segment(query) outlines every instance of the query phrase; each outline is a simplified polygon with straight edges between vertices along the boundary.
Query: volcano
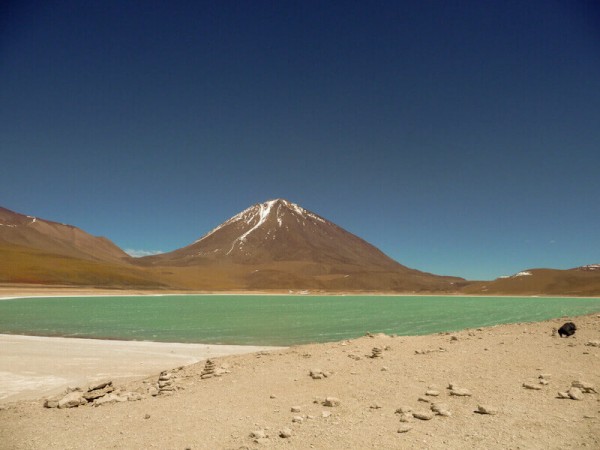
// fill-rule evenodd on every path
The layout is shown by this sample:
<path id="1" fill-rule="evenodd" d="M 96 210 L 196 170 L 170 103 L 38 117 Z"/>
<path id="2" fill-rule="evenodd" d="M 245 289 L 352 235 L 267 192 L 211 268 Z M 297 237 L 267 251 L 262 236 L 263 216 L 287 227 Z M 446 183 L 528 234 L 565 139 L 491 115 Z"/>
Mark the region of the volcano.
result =
<path id="1" fill-rule="evenodd" d="M 433 275 L 403 266 L 369 243 L 320 216 L 284 199 L 275 199 L 251 206 L 212 230 L 190 245 L 168 253 L 140 258 L 138 262 L 143 265 L 198 268 L 197 276 L 216 271 L 221 274 L 217 278 L 229 277 L 232 284 L 248 289 L 282 289 L 289 288 L 349 290 L 453 290 L 459 278 Z"/>

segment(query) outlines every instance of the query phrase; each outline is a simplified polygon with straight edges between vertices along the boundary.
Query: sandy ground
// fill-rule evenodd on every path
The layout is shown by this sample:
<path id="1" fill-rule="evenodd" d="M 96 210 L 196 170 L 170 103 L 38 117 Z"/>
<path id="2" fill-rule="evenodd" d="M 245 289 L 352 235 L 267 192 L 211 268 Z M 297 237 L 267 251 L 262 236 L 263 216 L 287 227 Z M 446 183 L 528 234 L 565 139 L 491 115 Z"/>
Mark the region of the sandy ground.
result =
<path id="1" fill-rule="evenodd" d="M 170 395 L 151 396 L 164 364 L 149 378 L 123 382 L 116 380 L 117 390 L 142 393 L 144 399 L 94 407 L 89 405 L 68 409 L 44 409 L 42 400 L 7 403 L 0 407 L 0 447 L 8 449 L 150 449 L 236 449 L 247 448 L 324 449 L 411 448 L 443 449 L 600 449 L 600 394 L 593 392 L 582 394 L 582 400 L 558 399 L 557 392 L 567 390 L 574 381 L 586 381 L 600 391 L 600 347 L 586 344 L 600 341 L 600 314 L 586 316 L 536 323 L 507 325 L 426 336 L 396 337 L 381 335 L 334 343 L 306 345 L 248 354 L 217 357 L 214 363 L 225 372 L 220 376 L 202 380 L 205 361 L 169 371 L 176 391 Z M 451 415 L 422 420 L 395 412 L 400 408 L 426 413 L 434 402 L 443 403 Z M 559 338 L 550 332 L 570 319 L 580 328 L 572 338 Z M 471 396 L 454 396 L 447 387 L 451 383 L 469 391 Z M 326 378 L 314 379 L 308 374 L 318 369 L 329 373 Z M 337 407 L 322 404 L 327 396 L 339 399 Z M 475 413 L 479 405 L 487 406 L 495 415 Z M 54 354 L 56 368 L 70 354 Z M 374 347 L 382 349 L 381 357 L 369 358 Z M 105 343 L 110 356 L 110 342 L 98 341 L 101 348 Z M 46 340 L 42 338 L 39 350 L 43 353 Z M 541 389 L 525 389 L 524 382 Z M 289 437 L 278 436 L 283 431 L 289 431 Z M 549 384 L 540 384 L 541 376 Z"/>
<path id="2" fill-rule="evenodd" d="M 0 404 L 23 399 L 34 399 L 58 393 L 69 387 L 82 386 L 107 379 L 122 381 L 148 376 L 169 368 L 192 364 L 212 357 L 261 351 L 270 348 L 257 346 L 217 345 L 119 341 L 49 337 L 6 335 L 0 335 Z"/>

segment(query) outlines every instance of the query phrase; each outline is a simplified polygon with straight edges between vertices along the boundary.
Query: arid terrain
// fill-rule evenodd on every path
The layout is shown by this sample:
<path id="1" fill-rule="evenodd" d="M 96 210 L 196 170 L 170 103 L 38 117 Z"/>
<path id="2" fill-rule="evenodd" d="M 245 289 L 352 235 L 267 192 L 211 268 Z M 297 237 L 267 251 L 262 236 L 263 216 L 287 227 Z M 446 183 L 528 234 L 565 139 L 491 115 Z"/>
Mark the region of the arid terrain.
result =
<path id="1" fill-rule="evenodd" d="M 402 337 L 379 335 L 334 343 L 306 345 L 249 354 L 219 357 L 187 366 L 173 367 L 167 363 L 148 378 L 129 382 L 114 381 L 113 392 L 76 408 L 45 408 L 43 399 L 4 404 L 0 408 L 0 441 L 6 449 L 172 448 L 183 449 L 293 448 L 297 449 L 402 448 L 575 449 L 600 448 L 600 314 L 542 322 L 507 325 L 426 336 Z M 578 329 L 574 336 L 561 338 L 551 332 L 566 321 L 576 322 Z M 88 385 L 81 385 L 82 391 L 76 397 L 88 391 Z"/>
<path id="2" fill-rule="evenodd" d="M 167 253 L 134 259 L 106 238 L 93 236 L 76 227 L 18 213 L 0 207 L 0 285 L 78 287 L 120 290 L 206 291 L 258 291 L 287 292 L 291 290 L 309 290 L 315 293 L 361 292 L 423 294 L 530 295 L 600 296 L 600 265 L 592 264 L 567 270 L 545 269 L 528 269 L 516 274 L 488 281 L 469 281 L 451 274 L 437 275 L 410 268 L 390 258 L 374 246 L 322 217 L 286 200 L 276 199 L 252 206 L 232 217 L 191 244 Z"/>

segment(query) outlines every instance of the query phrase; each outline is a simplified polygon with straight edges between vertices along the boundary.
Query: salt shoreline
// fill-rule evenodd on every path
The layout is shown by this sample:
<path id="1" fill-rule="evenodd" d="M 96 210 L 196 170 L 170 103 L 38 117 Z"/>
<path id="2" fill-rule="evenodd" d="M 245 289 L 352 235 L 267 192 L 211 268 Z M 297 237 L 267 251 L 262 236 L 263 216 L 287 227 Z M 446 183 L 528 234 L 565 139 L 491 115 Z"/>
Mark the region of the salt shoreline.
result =
<path id="1" fill-rule="evenodd" d="M 59 392 L 68 387 L 83 386 L 94 382 L 110 379 L 122 381 L 146 377 L 169 368 L 196 363 L 207 358 L 248 353 L 275 349 L 280 347 L 175 343 L 89 339 L 60 337 L 50 337 L 0 334 L 0 376 L 3 380 L 0 386 L 0 403 L 39 398 Z"/>

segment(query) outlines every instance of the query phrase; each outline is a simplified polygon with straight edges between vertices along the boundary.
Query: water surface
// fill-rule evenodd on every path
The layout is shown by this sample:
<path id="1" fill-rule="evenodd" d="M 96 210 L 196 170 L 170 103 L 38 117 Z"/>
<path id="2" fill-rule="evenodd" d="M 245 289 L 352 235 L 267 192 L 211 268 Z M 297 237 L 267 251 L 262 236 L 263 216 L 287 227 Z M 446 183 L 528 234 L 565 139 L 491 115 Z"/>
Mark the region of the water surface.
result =
<path id="1" fill-rule="evenodd" d="M 32 298 L 0 301 L 0 333 L 133 340 L 222 344 L 281 345 L 333 341 L 360 336 L 367 332 L 406 335 L 418 335 L 505 323 L 539 321 L 554 318 L 600 312 L 600 298 L 468 297 L 440 296 L 318 296 L 204 295 L 169 296 L 86 297 Z"/>

